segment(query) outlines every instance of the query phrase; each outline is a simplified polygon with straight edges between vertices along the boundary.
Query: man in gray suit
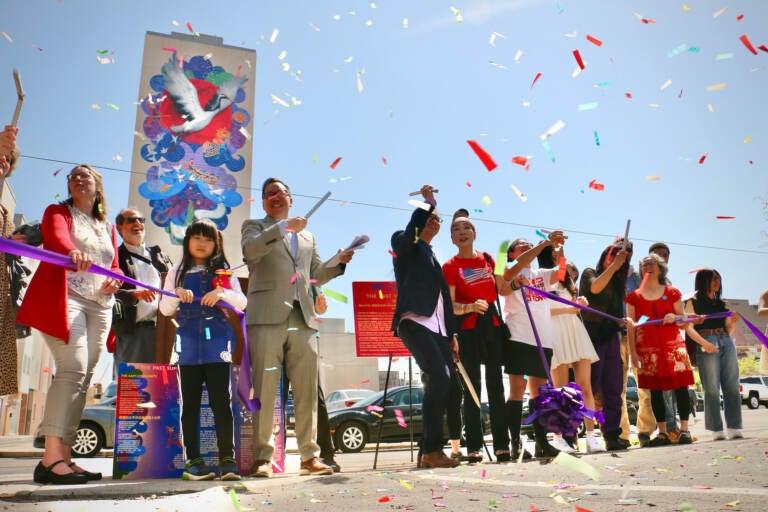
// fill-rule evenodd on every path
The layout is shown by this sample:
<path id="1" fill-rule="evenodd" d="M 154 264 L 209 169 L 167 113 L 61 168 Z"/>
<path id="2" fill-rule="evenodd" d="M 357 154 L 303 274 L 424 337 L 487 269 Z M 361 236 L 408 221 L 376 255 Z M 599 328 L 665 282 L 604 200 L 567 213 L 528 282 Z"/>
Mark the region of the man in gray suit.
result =
<path id="1" fill-rule="evenodd" d="M 271 476 L 271 459 L 274 449 L 270 442 L 272 434 L 274 403 L 279 385 L 280 369 L 283 364 L 294 391 L 295 429 L 301 461 L 299 475 L 317 475 L 332 474 L 332 469 L 317 458 L 319 447 L 316 442 L 317 388 L 317 341 L 314 333 L 318 330 L 310 282 L 319 286 L 344 273 L 346 264 L 352 259 L 353 251 L 341 252 L 338 256 L 339 263 L 331 267 L 318 256 L 314 235 L 306 229 L 307 218 L 289 216 L 292 199 L 289 187 L 278 178 L 268 178 L 262 186 L 262 206 L 267 215 L 262 219 L 244 221 L 242 228 L 242 246 L 244 258 L 249 268 L 248 299 L 246 314 L 254 396 L 260 398 L 261 410 L 253 415 L 256 435 L 254 446 L 254 465 L 249 476 L 266 477 Z"/>

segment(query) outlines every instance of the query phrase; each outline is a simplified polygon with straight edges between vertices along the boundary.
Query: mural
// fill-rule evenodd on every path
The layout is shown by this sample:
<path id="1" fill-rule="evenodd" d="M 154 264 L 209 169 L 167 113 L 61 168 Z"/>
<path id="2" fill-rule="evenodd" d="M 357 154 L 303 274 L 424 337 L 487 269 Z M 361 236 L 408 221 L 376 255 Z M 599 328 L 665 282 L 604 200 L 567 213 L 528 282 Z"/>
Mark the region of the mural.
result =
<path id="1" fill-rule="evenodd" d="M 210 218 L 221 231 L 227 228 L 230 211 L 242 203 L 243 198 L 237 191 L 237 181 L 233 173 L 241 171 L 245 168 L 245 158 L 237 153 L 246 143 L 246 127 L 251 121 L 251 114 L 239 105 L 245 100 L 243 85 L 247 80 L 238 69 L 235 75 L 212 63 L 207 57 L 198 55 L 182 61 L 174 54 L 162 67 L 160 73 L 150 78 L 149 85 L 152 92 L 140 102 L 143 113 L 142 129 L 149 142 L 142 146 L 140 153 L 143 160 L 153 164 L 147 169 L 145 181 L 138 188 L 138 193 L 149 201 L 152 223 L 166 230 L 172 243 L 182 244 L 186 226 L 195 219 Z"/>

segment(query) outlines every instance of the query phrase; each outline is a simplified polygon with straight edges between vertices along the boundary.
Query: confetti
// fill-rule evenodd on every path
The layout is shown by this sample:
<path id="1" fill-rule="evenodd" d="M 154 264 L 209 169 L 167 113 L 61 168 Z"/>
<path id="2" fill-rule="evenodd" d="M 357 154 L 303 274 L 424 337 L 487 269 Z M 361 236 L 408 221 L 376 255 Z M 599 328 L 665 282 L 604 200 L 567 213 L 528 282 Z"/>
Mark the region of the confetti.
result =
<path id="1" fill-rule="evenodd" d="M 515 55 L 514 60 L 516 64 L 519 64 L 521 56 L 522 56 L 523 52 L 520 50 L 519 49 Z"/>
<path id="2" fill-rule="evenodd" d="M 724 53 L 722 54 L 718 54 L 715 58 L 716 61 L 723 60 L 731 59 L 734 58 L 734 54 L 732 53 Z"/>
<path id="3" fill-rule="evenodd" d="M 580 54 L 580 53 L 578 49 L 573 51 L 573 54 L 578 65 L 582 71 L 585 67 L 584 63 Z"/>
<path id="4" fill-rule="evenodd" d="M 584 474 L 593 480 L 599 480 L 599 473 L 593 466 L 584 461 L 560 451 L 553 461 L 555 463 Z"/>
<path id="5" fill-rule="evenodd" d="M 270 92 L 270 99 L 271 97 L 273 103 L 277 103 L 286 108 L 290 108 L 291 105 L 286 102 L 274 94 Z"/>
<path id="6" fill-rule="evenodd" d="M 658 175 L 648 175 L 650 176 L 646 176 L 646 179 L 650 181 L 657 181 L 661 179 L 662 178 Z"/>
<path id="7" fill-rule="evenodd" d="M 389 248 L 388 252 L 391 256 L 393 258 L 397 258 L 397 254 L 393 251 L 390 249 Z"/>
<path id="8" fill-rule="evenodd" d="M 596 130 L 592 133 L 594 133 L 594 137 L 596 146 L 600 146 L 600 142 L 598 134 L 598 133 Z"/>
<path id="9" fill-rule="evenodd" d="M 271 44 L 273 44 L 277 38 L 279 33 L 279 29 L 278 28 L 274 28 L 270 37 L 269 42 Z"/>
<path id="10" fill-rule="evenodd" d="M 5 32 L 1 32 L 1 33 L 6 40 L 11 43 L 13 43 L 14 42 L 12 38 Z"/>
<path id="11" fill-rule="evenodd" d="M 119 107 L 116 105 L 112 103 L 108 103 L 105 105 L 115 110 L 119 110 Z"/>
<path id="12" fill-rule="evenodd" d="M 476 142 L 472 140 L 467 140 L 467 142 L 471 148 L 477 156 L 485 166 L 489 172 L 494 170 L 497 166 L 497 165 L 489 153 L 488 153 Z"/>
<path id="13" fill-rule="evenodd" d="M 599 183 L 595 180 L 591 180 L 589 183 L 589 188 L 593 189 L 597 191 L 603 191 L 605 187 L 604 184 Z"/>
<path id="14" fill-rule="evenodd" d="M 716 219 L 719 220 L 734 220 L 737 218 L 734 216 L 716 216 Z"/>
<path id="15" fill-rule="evenodd" d="M 566 277 L 567 260 L 563 255 L 559 258 L 557 278 L 559 282 L 565 281 Z"/>
<path id="16" fill-rule="evenodd" d="M 205 327 L 205 334 L 206 340 L 210 340 L 211 338 L 210 328 L 209 327 Z"/>
<path id="17" fill-rule="evenodd" d="M 487 195 L 486 195 L 482 197 L 481 201 L 487 206 L 491 204 L 491 200 L 489 196 Z"/>
<path id="18" fill-rule="evenodd" d="M 324 288 L 324 294 L 330 298 L 345 304 L 348 303 L 348 298 L 342 294 L 333 290 L 326 288 Z"/>
<path id="19" fill-rule="evenodd" d="M 167 46 L 169 47 L 165 47 L 161 48 L 162 51 L 166 51 L 175 53 L 176 52 L 176 48 L 172 46 Z"/>
<path id="20" fill-rule="evenodd" d="M 522 202 L 526 202 L 527 200 L 527 196 L 520 191 L 514 184 L 510 184 L 510 187 L 515 193 Z"/>
<path id="21" fill-rule="evenodd" d="M 101 108 L 102 107 L 98 104 L 95 103 L 91 105 L 91 108 L 96 110 L 100 110 Z"/>
<path id="22" fill-rule="evenodd" d="M 556 159 L 548 140 L 542 140 L 542 145 L 544 148 L 547 154 L 552 162 L 555 163 Z"/>
<path id="23" fill-rule="evenodd" d="M 337 166 L 342 159 L 342 157 L 338 157 L 330 164 L 330 168 L 332 169 L 336 169 Z"/>
<path id="24" fill-rule="evenodd" d="M 402 23 L 402 27 L 403 29 L 407 29 L 408 27 L 408 18 L 403 18 Z"/>
<path id="25" fill-rule="evenodd" d="M 526 172 L 530 170 L 529 158 L 522 156 L 514 156 L 511 160 L 513 164 L 516 164 L 521 166 L 525 168 Z"/>
<path id="26" fill-rule="evenodd" d="M 357 72 L 356 75 L 356 88 L 358 92 L 358 93 L 362 93 L 364 89 L 362 81 L 361 76 L 364 72 Z"/>
<path id="27" fill-rule="evenodd" d="M 748 143 L 752 140 L 752 136 L 749 136 L 745 138 L 744 143 Z"/>
<path id="28" fill-rule="evenodd" d="M 491 35 L 490 38 L 489 43 L 490 45 L 495 47 L 495 41 L 497 37 L 505 38 L 506 37 L 502 34 L 494 31 Z"/>
<path id="29" fill-rule="evenodd" d="M 714 109 L 712 105 L 711 104 L 707 104 L 707 108 L 711 113 L 714 112 Z"/>
<path id="30" fill-rule="evenodd" d="M 294 284 L 299 277 L 300 276 L 299 272 L 295 272 L 290 279 L 290 284 Z"/>
<path id="31" fill-rule="evenodd" d="M 404 487 L 409 490 L 413 490 L 414 487 L 408 482 L 402 479 L 399 479 L 399 483 Z M 395 416 L 397 417 L 399 412 L 399 417 L 402 418 L 402 412 L 398 409 L 397 409 L 393 412 L 395 412 Z"/>
<path id="32" fill-rule="evenodd" d="M 541 140 L 544 141 L 561 130 L 565 125 L 562 120 L 559 120 L 543 134 L 540 137 Z"/>
<path id="33" fill-rule="evenodd" d="M 710 85 L 706 87 L 706 90 L 711 92 L 713 91 L 717 91 L 725 89 L 728 85 L 725 83 L 720 83 L 716 84 Z"/>
<path id="34" fill-rule="evenodd" d="M 539 79 L 542 75 L 543 74 L 539 72 L 539 74 L 538 72 L 532 82 L 530 87 L 532 88 L 534 85 Z"/>
<path id="35" fill-rule="evenodd" d="M 456 7 L 450 6 L 450 9 L 454 15 L 457 23 L 461 23 L 463 22 L 463 18 L 460 12 Z"/>
<path id="36" fill-rule="evenodd" d="M 728 7 L 727 6 L 713 13 L 713 19 L 718 17 L 727 11 Z"/>
<path id="37" fill-rule="evenodd" d="M 688 50 L 688 46 L 686 44 L 682 44 L 677 47 L 671 50 L 667 53 L 667 57 L 670 58 L 674 57 L 681 54 Z"/>
<path id="38" fill-rule="evenodd" d="M 739 37 L 739 39 L 748 50 L 755 55 L 757 55 L 757 51 L 752 44 L 746 34 L 744 34 Z"/>
<path id="39" fill-rule="evenodd" d="M 701 166 L 702 165 L 710 153 L 706 152 L 700 158 L 698 162 Z"/>
<path id="40" fill-rule="evenodd" d="M 586 35 L 586 39 L 590 42 L 594 44 L 599 47 L 602 46 L 603 42 L 600 40 L 590 35 Z"/>
<path id="41" fill-rule="evenodd" d="M 387 496 L 383 496 L 378 499 L 379 504 L 380 503 L 385 503 L 390 501 L 390 498 Z"/>
<path id="42" fill-rule="evenodd" d="M 736 19 L 738 20 L 736 21 L 740 21 L 743 20 L 744 16 L 743 14 L 739 14 Z"/>
<path id="43" fill-rule="evenodd" d="M 60 172 L 62 169 L 63 168 L 58 168 L 55 172 L 54 170 L 53 176 L 57 176 Z"/>
<path id="44" fill-rule="evenodd" d="M 465 183 L 467 187 L 471 188 L 472 186 L 471 182 L 468 181 Z"/>
<path id="45" fill-rule="evenodd" d="M 596 109 L 599 105 L 599 102 L 594 102 L 590 103 L 587 103 L 578 105 L 577 108 L 578 111 L 583 111 L 592 110 Z"/>
<path id="46" fill-rule="evenodd" d="M 194 31 L 190 22 L 188 20 L 186 23 L 186 26 L 190 33 L 194 33 Z"/>
<path id="47" fill-rule="evenodd" d="M 656 22 L 655 20 L 651 19 L 644 18 L 643 16 L 633 11 L 631 11 L 632 13 L 641 23 L 646 24 L 655 24 Z"/>
<path id="48" fill-rule="evenodd" d="M 668 79 L 661 85 L 660 90 L 663 90 L 670 86 L 672 84 L 672 80 Z"/>

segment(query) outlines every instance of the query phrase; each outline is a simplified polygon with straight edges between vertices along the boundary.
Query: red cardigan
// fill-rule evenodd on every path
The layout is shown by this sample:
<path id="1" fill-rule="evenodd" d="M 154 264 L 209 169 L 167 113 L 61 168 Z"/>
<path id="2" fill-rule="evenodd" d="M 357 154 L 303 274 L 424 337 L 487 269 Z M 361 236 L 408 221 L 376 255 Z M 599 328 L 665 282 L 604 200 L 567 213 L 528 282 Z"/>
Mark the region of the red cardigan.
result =
<path id="1" fill-rule="evenodd" d="M 51 263 L 41 262 L 35 272 L 27 290 L 16 319 L 18 323 L 31 326 L 46 334 L 62 340 L 68 343 L 70 330 L 67 309 L 68 288 L 65 268 Z M 41 224 L 44 248 L 57 253 L 66 254 L 76 249 L 71 233 L 72 219 L 68 206 L 63 203 L 47 206 Z M 114 225 L 110 231 L 115 255 L 109 270 L 122 274 L 118 261 L 117 239 Z"/>

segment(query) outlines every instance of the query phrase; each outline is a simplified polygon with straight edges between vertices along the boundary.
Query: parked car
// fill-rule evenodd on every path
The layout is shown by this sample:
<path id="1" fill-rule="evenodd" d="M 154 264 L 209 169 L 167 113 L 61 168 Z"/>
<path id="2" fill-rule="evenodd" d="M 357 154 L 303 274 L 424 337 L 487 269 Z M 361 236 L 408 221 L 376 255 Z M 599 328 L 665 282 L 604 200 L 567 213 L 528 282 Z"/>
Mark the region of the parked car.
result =
<path id="1" fill-rule="evenodd" d="M 375 391 L 368 389 L 340 389 L 342 390 L 337 390 L 328 395 L 325 400 L 326 408 L 330 411 L 346 407 L 350 407 L 362 399 L 366 398 L 376 393 Z"/>
<path id="2" fill-rule="evenodd" d="M 740 378 L 740 390 L 742 401 L 751 409 L 757 409 L 761 404 L 768 407 L 768 376 L 749 376 Z"/>
<path id="3" fill-rule="evenodd" d="M 627 379 L 626 398 L 627 412 L 630 424 L 636 425 L 639 405 L 638 388 L 635 376 L 631 373 L 629 373 Z"/>
<path id="4" fill-rule="evenodd" d="M 73 457 L 92 457 L 96 455 L 104 448 L 111 449 L 114 443 L 115 434 L 116 400 L 117 384 L 113 381 L 107 387 L 99 402 L 86 405 L 82 415 L 71 452 Z M 33 443 L 36 448 L 45 448 L 45 438 L 41 436 L 38 428 Z"/>
<path id="5" fill-rule="evenodd" d="M 410 426 L 413 426 L 414 437 L 418 438 L 422 432 L 422 411 L 423 389 L 419 387 L 400 386 L 387 390 L 386 401 L 383 401 L 384 391 L 380 391 L 358 402 L 351 407 L 329 411 L 329 425 L 336 448 L 344 452 L 360 452 L 370 442 L 376 442 L 379 430 L 379 419 L 383 419 L 380 442 L 400 442 L 410 439 Z M 482 402 L 481 412 L 484 433 L 490 433 L 490 417 L 487 404 Z M 407 428 L 400 426 L 395 415 L 395 410 L 399 410 L 408 426 Z M 412 402 L 412 420 L 409 407 Z M 446 426 L 446 439 L 448 434 Z"/>

